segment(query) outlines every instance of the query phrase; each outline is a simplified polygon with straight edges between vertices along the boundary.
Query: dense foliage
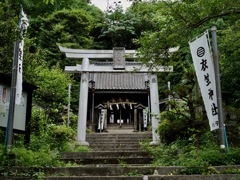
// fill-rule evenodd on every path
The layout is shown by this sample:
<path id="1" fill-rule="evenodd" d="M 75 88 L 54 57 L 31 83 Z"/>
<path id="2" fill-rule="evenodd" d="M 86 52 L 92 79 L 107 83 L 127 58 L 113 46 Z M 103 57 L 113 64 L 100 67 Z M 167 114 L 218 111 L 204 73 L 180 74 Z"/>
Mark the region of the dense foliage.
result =
<path id="1" fill-rule="evenodd" d="M 196 174 L 206 175 L 217 174 L 239 174 L 238 170 L 233 168 L 232 171 L 217 170 L 212 166 L 229 165 L 239 165 L 240 161 L 239 148 L 232 148 L 228 153 L 223 153 L 215 143 L 216 139 L 215 135 L 211 135 L 208 133 L 203 135 L 202 136 L 201 142 L 197 147 L 195 143 L 196 139 L 194 138 L 188 141 L 183 140 L 179 140 L 171 143 L 167 145 L 156 146 L 152 147 L 148 145 L 148 142 L 142 142 L 143 149 L 149 151 L 155 158 L 153 164 L 157 166 L 182 166 L 185 168 L 180 169 L 172 174 L 183 174 L 187 175 Z"/>
<path id="2" fill-rule="evenodd" d="M 217 1 L 219 0 L 207 1 L 196 0 L 192 1 L 185 0 L 181 1 L 176 1 L 172 2 L 168 1 L 153 1 L 153 3 L 133 1 L 136 3 L 130 9 L 141 17 L 143 21 L 147 19 L 148 23 L 146 23 L 150 28 L 145 30 L 138 41 L 141 46 L 138 50 L 141 54 L 141 60 L 147 63 L 150 58 L 154 65 L 158 64 L 160 65 L 174 65 L 174 72 L 166 75 L 160 75 L 160 84 L 161 92 L 165 90 L 166 94 L 160 93 L 163 100 L 169 94 L 177 100 L 172 102 L 172 111 L 168 112 L 163 112 L 162 120 L 159 129 L 164 141 L 171 142 L 180 138 L 189 138 L 188 128 L 197 130 L 200 134 L 208 130 L 206 114 L 204 110 L 198 85 L 196 80 L 191 57 L 189 50 L 188 42 L 205 31 L 210 30 L 212 26 L 217 26 L 218 42 L 219 46 L 223 101 L 225 110 L 229 116 L 228 120 L 234 120 L 236 122 L 239 118 L 233 113 L 238 107 L 238 89 L 237 85 L 238 77 L 236 69 L 238 65 L 234 57 L 238 58 L 238 28 L 239 20 L 238 16 L 240 7 L 237 1 Z M 178 47 L 178 51 L 173 53 L 169 52 L 170 47 Z M 166 87 L 169 80 L 171 83 L 171 91 Z M 179 107 L 179 102 L 184 103 L 184 107 Z M 166 109 L 162 108 L 163 111 Z"/>

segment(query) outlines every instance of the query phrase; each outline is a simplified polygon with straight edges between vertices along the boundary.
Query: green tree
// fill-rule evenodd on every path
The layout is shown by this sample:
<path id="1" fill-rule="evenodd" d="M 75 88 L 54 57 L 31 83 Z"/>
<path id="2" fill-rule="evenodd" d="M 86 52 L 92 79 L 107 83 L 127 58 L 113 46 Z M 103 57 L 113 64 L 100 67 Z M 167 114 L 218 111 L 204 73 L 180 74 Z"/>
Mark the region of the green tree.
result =
<path id="1" fill-rule="evenodd" d="M 184 0 L 180 2 L 165 1 L 150 3 L 144 2 L 145 6 L 145 10 L 141 5 L 142 3 L 138 2 L 133 6 L 136 10 L 141 7 L 142 8 L 141 14 L 149 19 L 152 28 L 148 29 L 139 40 L 140 46 L 139 50 L 140 54 L 140 59 L 147 64 L 151 59 L 151 65 L 174 65 L 176 69 L 166 77 L 161 79 L 160 81 L 167 85 L 167 80 L 172 80 L 172 88 L 179 98 L 186 102 L 187 108 L 183 111 L 188 114 L 185 120 L 190 120 L 186 124 L 182 124 L 185 130 L 189 127 L 194 128 L 202 117 L 196 114 L 196 110 L 200 102 L 195 92 L 196 84 L 194 72 L 192 70 L 192 62 L 188 42 L 190 40 L 213 26 L 217 26 L 218 30 L 219 47 L 220 47 L 221 56 L 220 60 L 222 75 L 222 89 L 226 92 L 225 97 L 231 93 L 229 101 L 232 103 L 238 98 L 238 90 L 237 86 L 238 82 L 237 61 L 239 54 L 237 49 L 239 45 L 238 38 L 238 16 L 240 8 L 238 1 L 222 1 L 218 0 L 210 1 L 193 0 L 195 1 Z M 166 124 L 171 128 L 181 127 L 172 122 L 174 120 L 170 118 L 171 123 Z M 174 53 L 170 53 L 169 48 L 178 46 L 179 50 Z M 179 118 L 175 118 L 179 123 Z M 225 103 L 228 100 L 223 99 Z M 205 122 L 208 122 L 205 117 Z M 233 44 L 234 47 L 230 49 Z"/>
<path id="2" fill-rule="evenodd" d="M 58 45 L 71 48 L 88 48 L 92 45 L 92 40 L 89 34 L 92 28 L 93 24 L 93 18 L 86 11 L 80 10 L 65 10 L 57 11 L 52 14 L 46 18 L 44 18 L 42 23 L 41 30 L 39 38 L 39 48 L 41 48 L 41 52 L 42 58 L 49 62 L 49 65 L 55 65 L 58 61 L 63 59 L 63 54 L 59 50 Z M 62 66 L 62 61 L 61 64 Z"/>
<path id="3" fill-rule="evenodd" d="M 120 47 L 125 47 L 128 49 L 136 49 L 137 45 L 135 41 L 135 39 L 139 37 L 141 33 L 141 31 L 138 32 L 137 29 L 141 23 L 140 19 L 133 13 L 129 11 L 124 12 L 122 6 L 117 3 L 116 2 L 114 7 L 109 7 L 108 12 L 107 10 L 106 15 L 105 26 L 103 27 L 102 34 L 99 38 L 102 42 L 104 44 L 105 48 Z"/>
<path id="4" fill-rule="evenodd" d="M 68 102 L 68 92 L 67 88 L 69 83 L 71 83 L 71 80 L 69 75 L 62 72 L 58 65 L 51 68 L 47 68 L 49 67 L 45 64 L 43 64 L 40 66 L 36 67 L 33 71 L 34 74 L 32 74 L 33 78 L 32 80 L 38 87 L 34 94 L 34 100 L 36 104 L 45 110 L 46 120 L 47 123 L 61 123 L 63 120 L 60 118 L 63 116 L 64 110 L 64 106 L 66 106 Z"/>
<path id="5" fill-rule="evenodd" d="M 221 73 L 222 91 L 222 95 L 225 103 L 229 106 L 236 108 L 240 108 L 240 95 L 239 91 L 240 75 L 238 68 L 240 64 L 239 65 L 239 60 L 240 50 L 239 52 L 240 43 L 239 39 L 240 37 L 240 33 L 239 29 L 240 25 L 240 21 L 238 19 L 235 23 L 217 32 L 220 37 L 219 39 L 218 37 L 219 45 L 220 56 L 221 66 Z"/>
<path id="6" fill-rule="evenodd" d="M 8 3 L 0 2 L 0 26 L 1 30 L 0 39 L 0 72 L 3 73 L 10 73 L 12 72 L 13 52 L 14 47 L 14 43 L 16 40 L 17 31 L 18 13 L 20 12 L 16 12 L 15 9 L 17 6 Z"/>
<path id="7" fill-rule="evenodd" d="M 49 65 L 55 64 L 60 58 L 62 63 L 64 58 L 60 53 L 56 43 L 59 43 L 68 47 L 73 46 L 88 48 L 92 45 L 92 39 L 99 35 L 101 25 L 103 21 L 104 16 L 100 9 L 90 4 L 88 1 L 84 0 L 54 1 L 54 4 L 45 4 L 41 1 L 35 0 L 23 0 L 23 6 L 26 13 L 27 13 L 30 20 L 30 25 L 28 31 L 28 37 L 33 40 L 30 48 L 31 52 L 39 56 L 38 58 L 47 60 L 49 59 L 53 59 L 53 62 Z M 56 59 L 53 58 L 54 55 Z M 50 58 L 47 56 L 51 56 Z"/>

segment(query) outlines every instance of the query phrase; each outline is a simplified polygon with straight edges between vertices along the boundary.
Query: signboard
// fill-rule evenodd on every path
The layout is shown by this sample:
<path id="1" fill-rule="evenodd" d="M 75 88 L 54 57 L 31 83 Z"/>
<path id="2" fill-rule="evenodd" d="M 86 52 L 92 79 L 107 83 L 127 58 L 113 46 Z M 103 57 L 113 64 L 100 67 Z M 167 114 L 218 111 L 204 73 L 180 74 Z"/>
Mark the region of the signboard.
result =
<path id="1" fill-rule="evenodd" d="M 206 31 L 202 36 L 198 38 L 194 41 L 193 42 L 189 42 L 191 53 L 197 77 L 198 82 L 203 99 L 208 118 L 211 131 L 215 130 L 219 128 L 218 112 L 217 101 L 217 96 L 216 89 L 215 74 L 214 67 L 213 63 L 208 44 L 207 33 Z"/>
<path id="2" fill-rule="evenodd" d="M 23 131 L 25 131 L 26 121 L 27 100 L 27 94 L 28 93 L 24 92 L 22 93 L 22 97 L 19 105 L 15 105 L 14 121 L 13 125 L 13 129 Z M 10 87 L 3 85 L 0 84 L 0 127 L 6 127 L 8 119 L 9 112 L 10 94 Z"/>
<path id="3" fill-rule="evenodd" d="M 124 59 L 125 52 L 125 48 L 120 47 L 116 47 L 113 49 L 114 51 L 113 50 L 114 54 L 113 52 L 114 59 L 113 57 L 114 63 L 114 69 L 125 69 L 125 57 Z"/>

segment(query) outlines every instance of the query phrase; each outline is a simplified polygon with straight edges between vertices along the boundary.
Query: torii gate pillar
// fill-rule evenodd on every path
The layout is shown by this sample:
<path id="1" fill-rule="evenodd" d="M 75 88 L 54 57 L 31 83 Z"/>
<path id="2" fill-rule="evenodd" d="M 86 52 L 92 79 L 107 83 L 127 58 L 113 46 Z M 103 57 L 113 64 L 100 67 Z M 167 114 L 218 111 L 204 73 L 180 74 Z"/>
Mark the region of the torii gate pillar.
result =
<path id="1" fill-rule="evenodd" d="M 160 138 L 157 132 L 158 126 L 160 119 L 159 101 L 158 87 L 158 83 L 156 74 L 151 74 L 150 77 L 149 81 L 150 91 L 150 98 L 151 106 L 150 104 L 151 109 L 151 113 L 152 131 L 152 142 L 151 140 L 150 145 L 156 145 L 160 143 Z"/>
<path id="2" fill-rule="evenodd" d="M 88 70 L 89 63 L 89 59 L 87 58 L 83 58 L 82 65 L 81 79 L 80 88 L 79 101 L 78 120 L 77 137 L 78 145 L 90 146 L 88 142 L 86 142 L 86 128 L 87 112 L 88 94 L 88 72 L 85 71 Z"/>

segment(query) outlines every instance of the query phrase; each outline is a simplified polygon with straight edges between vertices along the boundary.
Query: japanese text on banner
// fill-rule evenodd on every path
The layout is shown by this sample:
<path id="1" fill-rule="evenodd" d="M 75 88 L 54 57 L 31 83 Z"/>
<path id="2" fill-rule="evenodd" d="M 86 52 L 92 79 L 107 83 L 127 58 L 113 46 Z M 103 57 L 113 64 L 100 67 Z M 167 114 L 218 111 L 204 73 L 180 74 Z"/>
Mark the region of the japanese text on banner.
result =
<path id="1" fill-rule="evenodd" d="M 16 100 L 15 98 L 16 104 L 20 105 L 21 104 L 22 96 L 22 74 L 23 56 L 24 38 L 24 36 L 27 30 L 28 25 L 29 26 L 27 17 L 25 13 L 24 13 L 22 9 L 21 10 L 21 16 L 19 24 L 20 34 L 21 39 L 19 43 L 18 52 L 18 58 L 17 73 L 16 90 Z"/>
<path id="2" fill-rule="evenodd" d="M 211 131 L 215 130 L 219 128 L 218 111 L 217 102 L 216 87 L 215 76 L 214 67 L 209 48 L 208 43 L 207 37 L 207 33 L 204 33 L 203 35 L 192 42 L 189 42 L 191 53 L 197 77 L 198 83 L 200 88 L 204 103 L 208 118 Z"/>

